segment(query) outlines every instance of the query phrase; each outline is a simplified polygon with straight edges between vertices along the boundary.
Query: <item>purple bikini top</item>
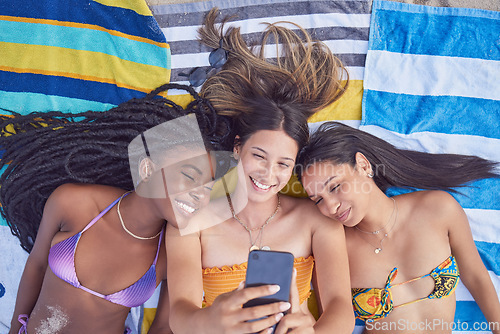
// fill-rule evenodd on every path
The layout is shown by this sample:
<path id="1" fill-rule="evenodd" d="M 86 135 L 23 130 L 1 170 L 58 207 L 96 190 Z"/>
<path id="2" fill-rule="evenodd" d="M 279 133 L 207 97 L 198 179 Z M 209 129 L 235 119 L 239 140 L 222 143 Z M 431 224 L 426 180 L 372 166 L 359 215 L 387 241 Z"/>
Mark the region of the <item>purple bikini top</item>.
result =
<path id="1" fill-rule="evenodd" d="M 122 305 L 126 307 L 133 307 L 140 306 L 152 296 L 156 288 L 156 266 L 163 233 L 163 229 L 160 235 L 156 256 L 153 263 L 145 274 L 137 281 L 128 287 L 117 292 L 107 295 L 99 293 L 81 285 L 78 279 L 75 268 L 75 254 L 77 245 L 82 233 L 91 227 L 119 201 L 119 198 L 112 203 L 89 223 L 81 232 L 52 246 L 49 252 L 48 263 L 50 268 L 56 276 L 75 287 L 116 304 Z"/>

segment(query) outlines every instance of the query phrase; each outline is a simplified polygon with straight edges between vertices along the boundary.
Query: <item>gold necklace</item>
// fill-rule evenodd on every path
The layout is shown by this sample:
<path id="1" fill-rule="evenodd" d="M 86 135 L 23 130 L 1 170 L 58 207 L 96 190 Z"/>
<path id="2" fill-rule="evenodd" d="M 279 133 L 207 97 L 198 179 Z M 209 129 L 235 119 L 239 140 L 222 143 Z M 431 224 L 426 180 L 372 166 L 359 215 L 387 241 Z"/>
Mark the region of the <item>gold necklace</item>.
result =
<path id="1" fill-rule="evenodd" d="M 226 196 L 228 200 L 231 212 L 234 218 L 240 225 L 244 227 L 249 234 L 250 242 L 251 245 L 249 249 L 249 252 L 253 250 L 270 250 L 270 246 L 262 246 L 262 242 L 263 230 L 276 215 L 280 207 L 280 197 L 277 193 L 278 201 L 275 211 L 268 217 L 263 225 L 259 227 L 255 228 L 250 228 L 245 224 L 243 222 L 237 215 L 233 207 L 231 199 L 228 193 L 226 191 Z M 253 240 L 252 232 L 256 231 L 259 230 L 259 232 L 254 242 Z M 256 246 L 257 240 L 260 239 L 259 246 Z"/>
<path id="2" fill-rule="evenodd" d="M 380 233 L 380 232 L 386 228 L 391 221 L 394 214 L 396 212 L 394 223 L 390 229 L 390 230 L 385 233 L 383 238 L 379 241 L 379 247 L 376 247 L 370 242 L 366 240 L 365 241 L 375 248 L 374 252 L 376 253 L 374 254 L 379 254 L 383 249 L 382 245 L 383 241 L 387 238 L 389 233 L 392 231 L 395 226 L 397 221 L 398 211 L 397 205 L 395 200 L 391 196 L 391 198 L 393 202 L 393 210 L 390 217 L 389 218 L 387 223 L 381 229 L 374 231 L 365 231 L 357 227 L 357 226 L 353 226 L 358 230 L 363 233 L 375 235 Z"/>
<path id="3" fill-rule="evenodd" d="M 156 235 L 149 237 L 144 237 L 138 236 L 133 233 L 127 229 L 124 223 L 123 219 L 121 215 L 120 208 L 121 200 L 128 194 L 132 192 L 133 191 L 129 191 L 125 193 L 120 197 L 120 198 L 117 205 L 117 211 L 119 219 L 123 228 L 128 234 L 137 239 L 142 240 L 150 240 L 155 238 L 159 236 L 162 230 L 162 228 Z"/>

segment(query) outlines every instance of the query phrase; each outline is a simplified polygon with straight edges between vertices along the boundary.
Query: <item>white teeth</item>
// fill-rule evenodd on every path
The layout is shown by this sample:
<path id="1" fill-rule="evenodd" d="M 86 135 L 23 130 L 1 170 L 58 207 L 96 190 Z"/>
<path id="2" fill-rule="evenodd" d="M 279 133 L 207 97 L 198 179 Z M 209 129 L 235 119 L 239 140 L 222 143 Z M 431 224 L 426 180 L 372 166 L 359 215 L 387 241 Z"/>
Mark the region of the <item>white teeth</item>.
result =
<path id="1" fill-rule="evenodd" d="M 272 186 L 266 185 L 265 185 L 252 178 L 251 179 L 256 186 L 260 189 L 265 190 L 269 189 Z"/>
<path id="2" fill-rule="evenodd" d="M 176 204 L 182 209 L 189 213 L 193 213 L 195 210 L 196 209 L 183 203 L 178 201 L 176 201 Z"/>

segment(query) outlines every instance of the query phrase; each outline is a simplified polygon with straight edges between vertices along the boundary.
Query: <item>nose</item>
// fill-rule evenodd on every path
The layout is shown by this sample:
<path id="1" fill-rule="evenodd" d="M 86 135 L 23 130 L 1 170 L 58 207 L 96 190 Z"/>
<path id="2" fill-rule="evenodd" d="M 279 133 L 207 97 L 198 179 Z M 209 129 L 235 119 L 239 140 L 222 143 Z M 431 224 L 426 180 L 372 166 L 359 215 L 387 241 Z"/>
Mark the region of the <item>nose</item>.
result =
<path id="1" fill-rule="evenodd" d="M 209 191 L 206 187 L 202 185 L 195 188 L 190 191 L 189 190 L 189 195 L 196 201 L 203 201 L 207 195 L 208 195 Z"/>
<path id="2" fill-rule="evenodd" d="M 326 209 L 327 212 L 329 217 L 333 217 L 336 216 L 341 205 L 341 203 L 337 198 L 332 196 L 328 196 L 327 198 L 324 198 Z"/>
<path id="3" fill-rule="evenodd" d="M 278 164 L 274 163 L 270 161 L 264 165 L 262 173 L 261 172 L 262 181 L 265 182 L 270 185 L 274 184 L 279 182 L 277 180 L 281 171 L 280 170 Z"/>

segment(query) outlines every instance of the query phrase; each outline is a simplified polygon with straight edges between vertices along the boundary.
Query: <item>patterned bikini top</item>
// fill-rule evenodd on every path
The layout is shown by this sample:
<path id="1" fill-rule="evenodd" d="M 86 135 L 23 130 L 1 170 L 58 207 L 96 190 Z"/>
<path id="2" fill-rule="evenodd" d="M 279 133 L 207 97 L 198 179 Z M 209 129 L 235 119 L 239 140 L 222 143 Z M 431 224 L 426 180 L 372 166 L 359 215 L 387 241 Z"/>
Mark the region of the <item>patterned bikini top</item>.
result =
<path id="1" fill-rule="evenodd" d="M 118 199 L 112 203 L 89 223 L 81 232 L 52 246 L 49 252 L 48 263 L 50 268 L 56 276 L 75 287 L 116 304 L 122 305 L 126 307 L 133 307 L 140 306 L 151 297 L 156 288 L 156 264 L 163 235 L 163 229 L 160 235 L 156 255 L 153 263 L 145 274 L 137 281 L 128 287 L 112 294 L 105 295 L 90 289 L 82 285 L 77 276 L 75 266 L 75 254 L 78 243 L 82 234 L 91 227 L 120 200 Z"/>
<path id="2" fill-rule="evenodd" d="M 449 257 L 429 273 L 401 283 L 396 284 L 392 284 L 398 274 L 398 269 L 394 268 L 389 275 L 384 288 L 352 288 L 352 302 L 356 318 L 366 321 L 372 321 L 384 318 L 390 314 L 393 309 L 407 305 L 427 299 L 445 298 L 454 292 L 459 281 L 459 273 L 456 261 L 452 254 Z M 409 302 L 395 306 L 393 304 L 391 288 L 411 282 L 428 276 L 432 277 L 436 283 L 434 289 L 428 296 Z"/>

